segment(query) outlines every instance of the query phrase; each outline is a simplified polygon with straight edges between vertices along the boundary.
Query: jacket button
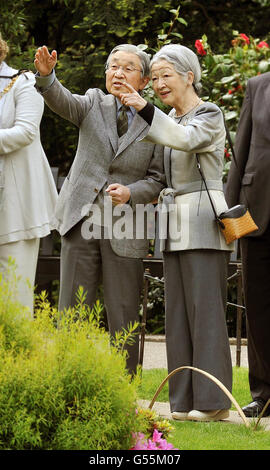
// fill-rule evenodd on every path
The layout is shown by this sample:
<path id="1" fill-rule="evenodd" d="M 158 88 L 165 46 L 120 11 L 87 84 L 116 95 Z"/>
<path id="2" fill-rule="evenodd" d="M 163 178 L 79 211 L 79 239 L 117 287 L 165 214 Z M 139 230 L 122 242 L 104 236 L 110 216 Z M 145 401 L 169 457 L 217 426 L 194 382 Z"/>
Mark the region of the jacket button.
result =
<path id="1" fill-rule="evenodd" d="M 112 174 L 113 173 L 113 169 L 111 168 L 109 168 L 109 174 Z"/>
<path id="2" fill-rule="evenodd" d="M 94 188 L 94 190 L 97 194 L 99 192 L 98 188 Z"/>

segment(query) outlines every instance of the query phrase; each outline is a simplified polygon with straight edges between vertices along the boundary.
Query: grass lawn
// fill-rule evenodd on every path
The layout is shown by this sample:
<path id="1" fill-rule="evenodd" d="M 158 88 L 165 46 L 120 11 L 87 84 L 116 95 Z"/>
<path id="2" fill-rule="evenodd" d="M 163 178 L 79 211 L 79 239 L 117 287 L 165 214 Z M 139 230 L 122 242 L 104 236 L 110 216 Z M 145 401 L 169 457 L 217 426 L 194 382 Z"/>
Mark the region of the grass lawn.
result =
<path id="1" fill-rule="evenodd" d="M 270 450 L 270 431 L 266 431 L 263 426 L 263 418 L 255 432 L 253 427 L 248 428 L 243 424 L 238 425 L 225 422 L 204 423 L 185 421 L 173 421 L 174 430 L 168 440 L 177 448 L 181 450 Z M 153 369 L 149 370 L 143 370 L 142 377 L 142 381 L 139 392 L 139 399 L 151 400 L 161 382 L 167 375 L 166 369 Z M 248 370 L 245 368 L 234 367 L 233 372 L 233 389 L 232 394 L 240 406 L 243 406 L 251 400 L 248 381 Z M 155 400 L 161 402 L 168 402 L 168 382 Z M 234 405 L 231 410 L 235 410 Z"/>

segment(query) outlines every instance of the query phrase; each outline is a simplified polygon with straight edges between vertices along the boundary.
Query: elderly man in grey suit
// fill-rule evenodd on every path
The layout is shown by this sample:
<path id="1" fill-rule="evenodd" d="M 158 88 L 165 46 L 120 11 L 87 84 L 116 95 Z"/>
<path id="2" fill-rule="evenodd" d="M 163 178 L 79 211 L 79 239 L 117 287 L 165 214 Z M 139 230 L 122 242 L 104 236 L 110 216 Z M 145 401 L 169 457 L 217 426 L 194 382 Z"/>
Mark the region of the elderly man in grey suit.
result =
<path id="1" fill-rule="evenodd" d="M 84 95 L 75 95 L 61 85 L 57 79 L 54 70 L 57 60 L 57 51 L 49 52 L 45 45 L 36 51 L 35 66 L 38 72 L 36 80 L 38 89 L 51 109 L 62 117 L 70 121 L 79 128 L 79 141 L 75 158 L 60 193 L 53 224 L 62 236 L 59 310 L 74 305 L 77 288 L 82 285 L 87 292 L 87 302 L 91 307 L 96 299 L 97 288 L 102 281 L 110 333 L 113 335 L 131 322 L 137 322 L 141 290 L 143 283 L 143 267 L 142 258 L 146 256 L 148 249 L 148 241 L 145 235 L 141 238 L 116 236 L 114 229 L 110 231 L 105 217 L 108 198 L 112 203 L 112 207 L 126 205 L 132 209 L 132 222 L 136 224 L 136 205 L 145 205 L 156 199 L 165 184 L 163 169 L 162 149 L 151 143 L 141 142 L 148 129 L 146 122 L 136 113 L 135 109 L 122 110 L 119 95 L 125 91 L 125 82 L 129 83 L 138 91 L 143 90 L 149 80 L 149 56 L 136 46 L 124 44 L 118 46 L 111 51 L 106 63 L 106 87 L 108 94 L 99 89 L 88 89 Z M 93 204 L 104 217 L 91 216 L 101 236 L 88 236 L 84 210 Z M 128 347 L 127 367 L 131 373 L 135 373 L 138 360 L 138 334 L 135 343 L 132 347 Z"/>
<path id="2" fill-rule="evenodd" d="M 241 240 L 241 251 L 243 270 L 243 279 L 248 331 L 248 349 L 250 389 L 253 401 L 243 408 L 245 415 L 250 417 L 258 415 L 263 409 L 266 402 L 270 397 L 270 340 L 269 336 L 270 328 L 270 186 L 269 182 L 270 172 L 270 73 L 266 73 L 259 76 L 253 77 L 248 82 L 236 136 L 235 147 L 237 166 L 232 162 L 228 177 L 226 196 L 229 207 L 241 202 L 248 204 L 251 214 L 259 229 Z M 265 416 L 270 414 L 270 407 L 268 407 Z"/>

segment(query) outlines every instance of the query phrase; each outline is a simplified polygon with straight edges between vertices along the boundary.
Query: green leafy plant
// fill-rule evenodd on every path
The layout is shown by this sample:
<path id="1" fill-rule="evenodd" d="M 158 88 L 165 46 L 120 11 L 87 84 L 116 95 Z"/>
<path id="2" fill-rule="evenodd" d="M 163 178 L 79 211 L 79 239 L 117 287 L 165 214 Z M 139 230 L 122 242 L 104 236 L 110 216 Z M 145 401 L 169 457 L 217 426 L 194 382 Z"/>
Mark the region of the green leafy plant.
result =
<path id="1" fill-rule="evenodd" d="M 154 430 L 157 430 L 162 433 L 163 437 L 167 439 L 171 436 L 170 435 L 174 428 L 171 422 L 167 420 L 162 418 L 153 410 L 141 408 L 138 408 L 137 413 L 138 418 L 138 422 L 140 422 L 140 431 L 144 433 L 148 439 L 153 435 Z"/>
<path id="2" fill-rule="evenodd" d="M 138 408 L 137 413 L 140 431 L 133 434 L 133 446 L 130 450 L 167 450 L 174 449 L 173 445 L 166 440 L 171 437 L 171 433 L 174 428 L 170 422 L 170 421 L 161 418 L 155 411 L 148 409 Z"/>
<path id="3" fill-rule="evenodd" d="M 132 380 L 126 370 L 126 353 L 116 344 L 112 346 L 109 334 L 99 325 L 99 305 L 92 311 L 84 304 L 84 291 L 78 290 L 77 306 L 61 313 L 49 305 L 44 292 L 38 297 L 35 313 L 36 319 L 29 319 L 20 305 L 13 300 L 7 281 L 0 278 L 0 312 L 4 312 L 0 318 L 0 449 L 67 449 L 71 450 L 96 449 L 129 449 L 132 444 L 132 433 L 139 431 L 139 424 L 136 412 L 138 377 Z"/>
<path id="4" fill-rule="evenodd" d="M 234 125 L 235 128 L 239 117 L 246 86 L 248 79 L 265 72 L 270 71 L 270 49 L 268 43 L 259 39 L 255 39 L 237 31 L 233 31 L 233 37 L 230 48 L 225 54 L 215 54 L 208 43 L 206 34 L 201 38 L 202 49 L 197 49 L 202 58 L 201 63 L 202 63 L 203 75 L 204 91 L 209 98 L 221 106 L 225 112 L 225 117 L 227 121 L 235 120 Z"/>
<path id="5" fill-rule="evenodd" d="M 197 52 L 201 59 L 203 90 L 203 99 L 208 99 L 218 105 L 223 111 L 233 142 L 235 136 L 247 83 L 248 79 L 265 72 L 270 71 L 270 48 L 266 40 L 251 37 L 237 31 L 233 31 L 233 38 L 231 42 L 231 46 L 227 52 L 218 54 L 214 53 L 208 42 L 207 36 L 203 35 L 201 39 L 196 40 L 195 45 Z M 225 181 L 230 166 L 231 156 L 231 152 L 227 144 L 224 154 L 224 179 Z"/>

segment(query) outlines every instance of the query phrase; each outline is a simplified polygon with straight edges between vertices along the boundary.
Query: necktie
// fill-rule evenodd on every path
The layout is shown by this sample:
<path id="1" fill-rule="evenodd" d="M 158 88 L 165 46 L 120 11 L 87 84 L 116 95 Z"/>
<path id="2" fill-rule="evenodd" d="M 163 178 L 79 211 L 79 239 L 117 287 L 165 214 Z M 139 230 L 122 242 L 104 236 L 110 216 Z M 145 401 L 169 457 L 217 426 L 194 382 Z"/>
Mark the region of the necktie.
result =
<path id="1" fill-rule="evenodd" d="M 128 128 L 128 119 L 127 112 L 129 108 L 128 106 L 122 105 L 117 119 L 117 128 L 118 136 L 120 137 L 127 132 Z"/>

